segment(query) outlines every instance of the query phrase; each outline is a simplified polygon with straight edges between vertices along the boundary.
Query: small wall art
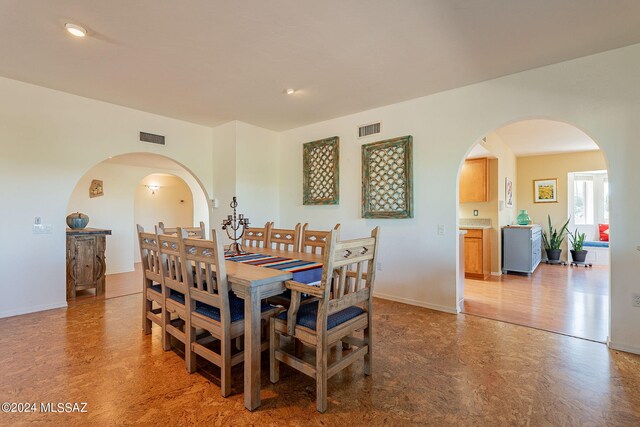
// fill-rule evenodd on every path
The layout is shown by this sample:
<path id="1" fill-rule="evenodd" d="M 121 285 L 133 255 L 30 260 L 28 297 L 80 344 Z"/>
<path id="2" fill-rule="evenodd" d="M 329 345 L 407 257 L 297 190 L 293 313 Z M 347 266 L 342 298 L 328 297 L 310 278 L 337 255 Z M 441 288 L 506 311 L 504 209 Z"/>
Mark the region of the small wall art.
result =
<path id="1" fill-rule="evenodd" d="M 413 218 L 412 163 L 412 135 L 403 137 L 362 145 L 362 217 L 367 218 Z"/>
<path id="2" fill-rule="evenodd" d="M 310 142 L 303 144 L 303 205 L 337 205 L 339 202 L 339 139 L 338 136 Z"/>
<path id="3" fill-rule="evenodd" d="M 512 181 L 508 178 L 505 178 L 505 206 L 510 208 L 513 207 L 513 185 Z"/>
<path id="4" fill-rule="evenodd" d="M 556 177 L 551 179 L 541 179 L 533 181 L 534 187 L 534 203 L 558 203 L 557 188 L 557 181 Z"/>
<path id="5" fill-rule="evenodd" d="M 89 195 L 91 199 L 92 198 L 99 197 L 104 195 L 103 186 L 103 181 L 101 180 L 97 180 L 93 179 L 91 183 L 89 191 Z"/>

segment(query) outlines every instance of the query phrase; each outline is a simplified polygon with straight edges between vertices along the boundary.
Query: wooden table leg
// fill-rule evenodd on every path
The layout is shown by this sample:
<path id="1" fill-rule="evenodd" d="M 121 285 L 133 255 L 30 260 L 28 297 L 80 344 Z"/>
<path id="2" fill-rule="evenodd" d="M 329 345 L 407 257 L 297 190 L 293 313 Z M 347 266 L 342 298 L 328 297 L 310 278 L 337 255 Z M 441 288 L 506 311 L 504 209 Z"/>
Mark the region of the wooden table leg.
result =
<path id="1" fill-rule="evenodd" d="M 253 410 L 260 406 L 260 373 L 261 369 L 260 365 L 261 351 L 261 303 L 259 289 L 253 287 L 247 290 L 244 307 L 245 313 L 244 319 L 245 323 L 244 367 L 244 397 L 245 407 L 250 410 Z"/>

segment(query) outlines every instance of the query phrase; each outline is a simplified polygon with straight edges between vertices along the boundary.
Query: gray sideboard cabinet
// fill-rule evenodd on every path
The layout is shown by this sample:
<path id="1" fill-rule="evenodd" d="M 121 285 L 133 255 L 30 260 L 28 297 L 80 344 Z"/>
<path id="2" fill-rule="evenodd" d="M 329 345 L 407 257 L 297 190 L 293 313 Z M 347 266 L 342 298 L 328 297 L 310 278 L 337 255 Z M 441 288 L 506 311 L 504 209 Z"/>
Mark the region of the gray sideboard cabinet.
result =
<path id="1" fill-rule="evenodd" d="M 504 275 L 510 272 L 518 272 L 532 274 L 540 263 L 542 254 L 541 226 L 536 224 L 524 226 L 507 226 L 502 228 L 502 271 Z"/>

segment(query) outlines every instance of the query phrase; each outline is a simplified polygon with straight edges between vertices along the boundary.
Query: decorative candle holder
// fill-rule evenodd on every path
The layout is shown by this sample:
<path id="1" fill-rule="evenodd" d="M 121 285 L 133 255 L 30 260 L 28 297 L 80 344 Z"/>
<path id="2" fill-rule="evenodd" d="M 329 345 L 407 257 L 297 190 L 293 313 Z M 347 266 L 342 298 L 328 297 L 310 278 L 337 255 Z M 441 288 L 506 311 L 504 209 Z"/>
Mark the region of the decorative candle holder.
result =
<path id="1" fill-rule="evenodd" d="M 247 252 L 244 251 L 240 242 L 244 234 L 245 230 L 249 225 L 249 219 L 242 214 L 237 215 L 236 210 L 238 204 L 235 195 L 230 204 L 230 206 L 233 210 L 233 215 L 228 215 L 227 218 L 222 221 L 222 230 L 226 231 L 227 235 L 233 242 L 229 247 L 229 252 L 233 255 L 245 254 Z"/>

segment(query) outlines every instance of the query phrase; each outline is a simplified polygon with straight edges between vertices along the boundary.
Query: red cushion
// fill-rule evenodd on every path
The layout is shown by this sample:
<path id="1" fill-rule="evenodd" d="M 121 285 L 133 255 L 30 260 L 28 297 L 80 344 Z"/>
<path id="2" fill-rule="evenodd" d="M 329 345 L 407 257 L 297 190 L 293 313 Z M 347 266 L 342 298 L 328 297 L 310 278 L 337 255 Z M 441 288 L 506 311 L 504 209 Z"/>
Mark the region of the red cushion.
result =
<path id="1" fill-rule="evenodd" d="M 609 241 L 609 224 L 599 224 L 599 231 L 600 241 Z"/>

